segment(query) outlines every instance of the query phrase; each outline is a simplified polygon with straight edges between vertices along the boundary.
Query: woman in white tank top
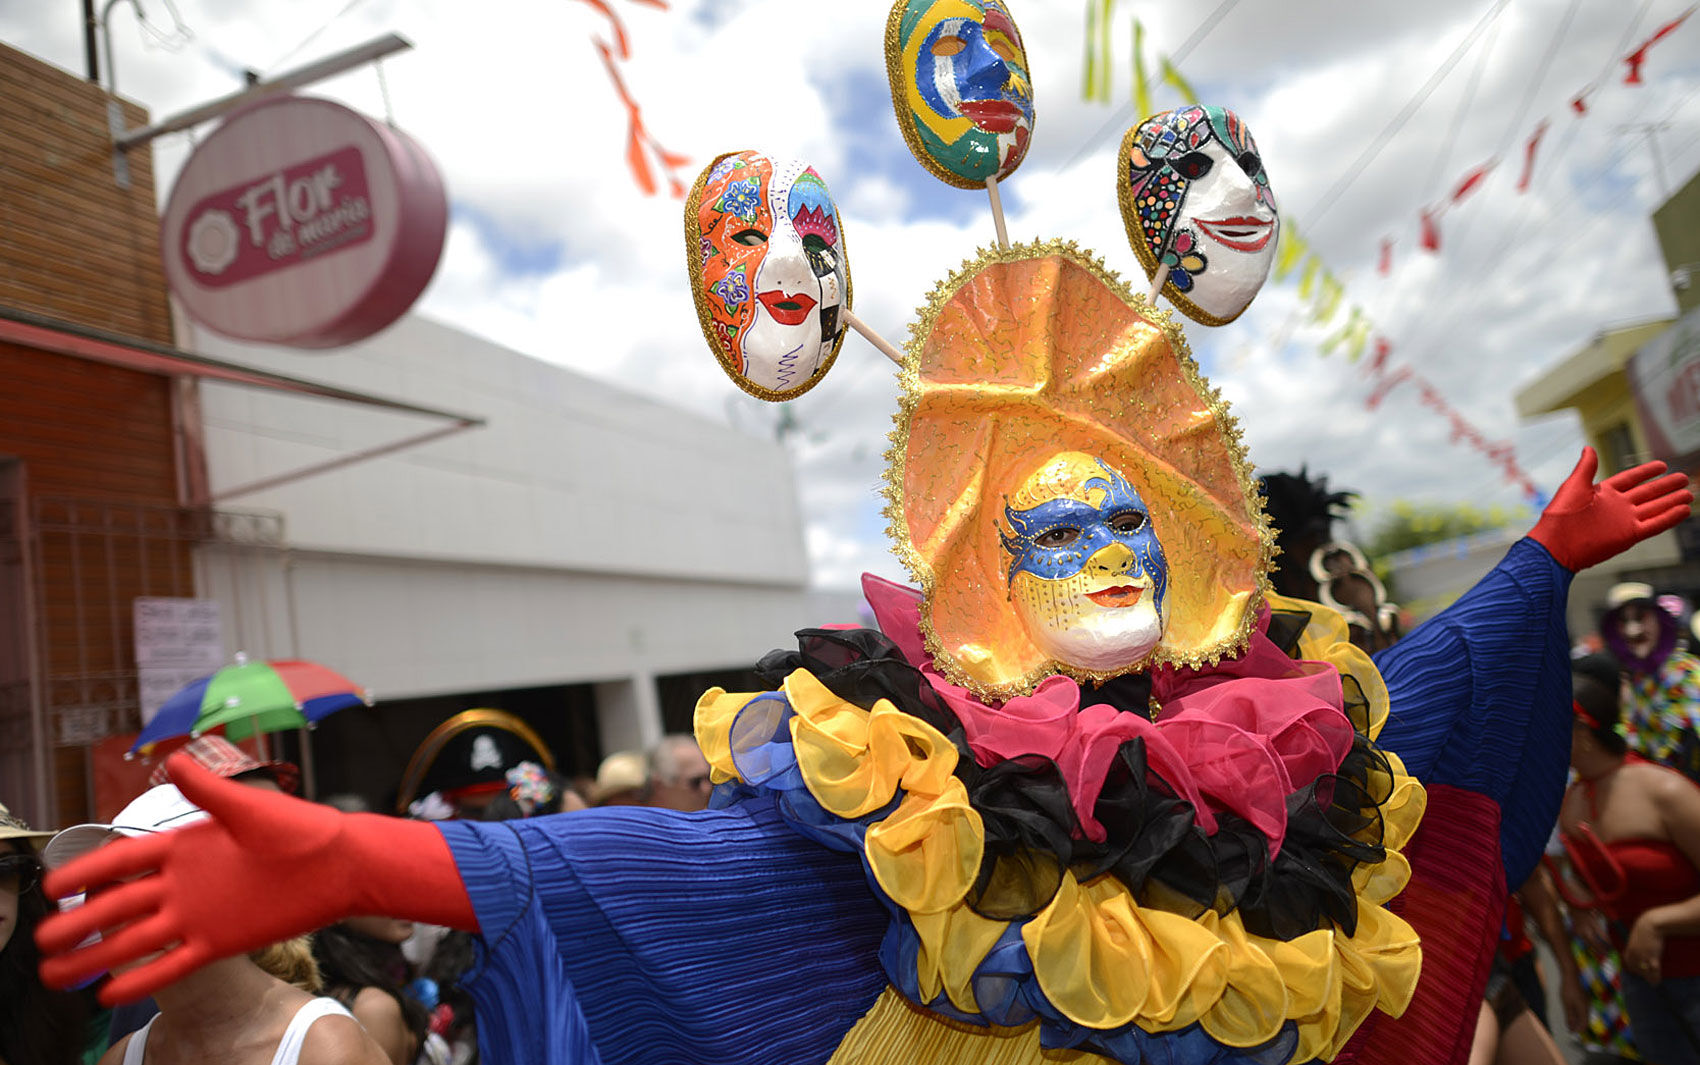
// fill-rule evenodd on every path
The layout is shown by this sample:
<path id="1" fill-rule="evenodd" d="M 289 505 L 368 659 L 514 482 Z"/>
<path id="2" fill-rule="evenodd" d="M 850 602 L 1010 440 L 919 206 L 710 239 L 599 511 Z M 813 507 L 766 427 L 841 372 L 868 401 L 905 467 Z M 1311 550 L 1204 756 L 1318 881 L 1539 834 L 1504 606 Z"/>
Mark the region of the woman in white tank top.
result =
<path id="1" fill-rule="evenodd" d="M 155 997 L 161 1011 L 146 1026 L 110 1047 L 99 1065 L 202 1065 L 211 1061 L 224 1065 L 388 1065 L 388 1058 L 347 1011 L 333 1000 L 319 998 L 265 971 L 251 957 L 241 956 L 212 963 L 159 990 Z"/>

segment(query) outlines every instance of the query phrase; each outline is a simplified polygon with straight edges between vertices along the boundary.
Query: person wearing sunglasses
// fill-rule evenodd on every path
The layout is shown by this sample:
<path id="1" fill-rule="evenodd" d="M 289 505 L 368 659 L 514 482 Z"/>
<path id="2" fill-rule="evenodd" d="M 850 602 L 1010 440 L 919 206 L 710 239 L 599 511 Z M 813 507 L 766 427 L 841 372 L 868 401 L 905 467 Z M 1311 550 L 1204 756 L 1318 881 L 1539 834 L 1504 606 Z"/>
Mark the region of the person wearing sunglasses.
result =
<path id="1" fill-rule="evenodd" d="M 1631 754 L 1621 733 L 1621 710 L 1615 688 L 1580 670 L 1573 676 L 1574 716 L 1571 762 L 1577 778 L 1565 795 L 1558 825 L 1574 877 L 1559 884 L 1572 908 L 1597 909 L 1606 917 L 1610 937 L 1623 959 L 1622 992 L 1636 1046 L 1644 1058 L 1659 1065 L 1700 1065 L 1700 788 L 1679 773 Z"/>
<path id="2" fill-rule="evenodd" d="M 50 990 L 40 982 L 37 969 L 39 957 L 33 937 L 36 926 L 53 908 L 40 886 L 42 867 L 36 850 L 38 842 L 54 835 L 50 832 L 36 832 L 0 803 L 0 1005 L 0 1065 L 68 1065 L 81 1059 L 87 1010 L 80 994 Z"/>

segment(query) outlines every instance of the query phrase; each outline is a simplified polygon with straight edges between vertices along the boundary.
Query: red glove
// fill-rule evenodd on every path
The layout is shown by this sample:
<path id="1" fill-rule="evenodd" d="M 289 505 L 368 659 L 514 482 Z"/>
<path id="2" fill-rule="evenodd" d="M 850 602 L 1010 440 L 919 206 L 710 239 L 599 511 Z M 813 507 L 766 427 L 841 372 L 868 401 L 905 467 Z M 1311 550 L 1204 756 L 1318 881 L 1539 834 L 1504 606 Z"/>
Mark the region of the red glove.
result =
<path id="1" fill-rule="evenodd" d="M 45 920 L 37 931 L 43 981 L 62 987 L 163 951 L 137 968 L 114 975 L 99 996 L 107 1005 L 141 998 L 216 959 L 245 953 L 355 915 L 383 914 L 476 931 L 476 917 L 444 837 L 432 824 L 368 814 L 347 814 L 282 794 L 252 788 L 216 777 L 185 754 L 173 755 L 169 773 L 186 797 L 210 814 L 209 820 L 176 831 L 114 842 L 47 875 L 44 887 L 54 898 L 89 889 L 85 905 Z M 77 945 L 95 930 L 102 940 L 77 950 Z"/>
<path id="2" fill-rule="evenodd" d="M 1652 462 L 1612 475 L 1596 486 L 1592 483 L 1599 462 L 1593 449 L 1585 446 L 1578 464 L 1559 489 L 1528 536 L 1544 546 L 1560 564 L 1575 572 L 1605 561 L 1637 543 L 1672 528 L 1689 516 L 1694 497 L 1687 487 L 1687 477 L 1676 473 L 1659 476 L 1667 468 L 1663 462 Z"/>

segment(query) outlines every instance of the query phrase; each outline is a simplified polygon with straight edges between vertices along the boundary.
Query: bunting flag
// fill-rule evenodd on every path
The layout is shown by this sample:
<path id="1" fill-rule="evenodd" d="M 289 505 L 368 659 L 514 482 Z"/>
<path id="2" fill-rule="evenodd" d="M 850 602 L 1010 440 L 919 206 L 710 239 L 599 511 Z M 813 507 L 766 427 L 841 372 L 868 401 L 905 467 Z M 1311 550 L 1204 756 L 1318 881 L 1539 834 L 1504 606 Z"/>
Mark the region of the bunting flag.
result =
<path id="1" fill-rule="evenodd" d="M 1155 113 L 1152 107 L 1149 80 L 1144 60 L 1144 29 L 1142 24 L 1136 17 L 1133 22 L 1133 70 L 1134 74 L 1133 95 L 1136 121 L 1142 121 Z"/>
<path id="2" fill-rule="evenodd" d="M 1525 146 L 1525 155 L 1523 171 L 1516 185 L 1516 191 L 1520 194 L 1526 192 L 1531 183 L 1536 155 L 1540 144 L 1549 127 L 1549 121 L 1543 118 Z"/>
<path id="3" fill-rule="evenodd" d="M 614 34 L 613 45 L 600 40 L 593 41 L 601 57 L 606 71 L 628 115 L 627 164 L 638 187 L 646 195 L 654 195 L 658 188 L 655 172 L 650 160 L 652 156 L 665 172 L 671 197 L 683 199 L 687 186 L 680 173 L 691 163 L 689 156 L 667 150 L 648 132 L 642 117 L 641 107 L 628 90 L 619 69 L 619 64 L 631 58 L 630 41 L 621 19 L 605 0 L 581 0 L 602 14 L 607 19 Z M 666 0 L 631 0 L 659 10 L 667 10 Z"/>
<path id="4" fill-rule="evenodd" d="M 1163 82 L 1175 89 L 1188 104 L 1196 105 L 1199 101 L 1196 92 L 1165 55 L 1161 62 L 1160 76 Z"/>
<path id="5" fill-rule="evenodd" d="M 1308 302 L 1315 291 L 1316 284 L 1322 265 L 1320 258 L 1312 254 L 1306 259 L 1299 283 L 1298 290 L 1301 301 Z"/>
<path id="6" fill-rule="evenodd" d="M 1330 273 L 1324 271 L 1320 293 L 1312 309 L 1311 321 L 1317 323 L 1326 323 L 1331 320 L 1341 304 L 1344 294 L 1344 286 Z"/>
<path id="7" fill-rule="evenodd" d="M 1384 237 L 1381 242 L 1378 269 L 1378 273 L 1384 277 L 1390 274 L 1392 266 L 1392 254 L 1393 240 Z"/>
<path id="8" fill-rule="evenodd" d="M 1092 102 L 1110 103 L 1113 71 L 1110 32 L 1115 0 L 1086 0 L 1086 38 L 1083 67 L 1082 98 Z"/>
<path id="9" fill-rule="evenodd" d="M 1283 219 L 1273 272 L 1276 282 L 1284 281 L 1304 258 L 1308 248 L 1308 242 L 1300 236 L 1295 226 L 1289 221 Z"/>
<path id="10" fill-rule="evenodd" d="M 1675 19 L 1662 26 L 1633 52 L 1624 59 L 1628 67 L 1623 84 L 1643 84 L 1641 68 L 1651 47 L 1678 28 L 1696 9 L 1691 7 Z"/>
<path id="11" fill-rule="evenodd" d="M 1450 200 L 1450 206 L 1456 206 L 1478 189 L 1487 176 L 1497 164 L 1498 160 L 1494 158 L 1480 165 L 1464 176 L 1455 187 Z"/>
<path id="12" fill-rule="evenodd" d="M 1570 102 L 1570 107 L 1579 115 L 1585 115 L 1587 112 L 1586 96 L 1588 91 L 1591 91 L 1591 88 L 1575 95 Z"/>
<path id="13" fill-rule="evenodd" d="M 1113 85 L 1113 49 L 1111 35 L 1111 26 L 1116 0 L 1101 0 L 1099 17 L 1100 37 L 1099 70 L 1100 81 L 1098 98 L 1103 102 L 1110 103 Z"/>
<path id="14" fill-rule="evenodd" d="M 1387 361 L 1391 355 L 1392 345 L 1385 337 L 1377 337 L 1374 346 L 1374 354 L 1369 369 L 1370 376 L 1378 377 L 1384 372 Z"/>
<path id="15" fill-rule="evenodd" d="M 1436 212 L 1428 208 L 1423 208 L 1420 213 L 1420 221 L 1421 229 L 1420 246 L 1424 249 L 1431 252 L 1438 252 L 1440 248 L 1440 237 Z"/>
<path id="16" fill-rule="evenodd" d="M 1339 330 L 1324 340 L 1320 346 L 1321 353 L 1325 356 L 1331 356 L 1341 345 L 1345 346 L 1348 361 L 1355 363 L 1360 359 L 1367 343 L 1372 324 L 1358 305 L 1352 305 L 1347 320 Z"/>
<path id="17" fill-rule="evenodd" d="M 1394 388 L 1412 377 L 1411 371 L 1405 367 L 1401 367 L 1392 374 L 1383 376 L 1366 399 L 1366 407 L 1372 412 L 1377 410 L 1388 394 Z"/>

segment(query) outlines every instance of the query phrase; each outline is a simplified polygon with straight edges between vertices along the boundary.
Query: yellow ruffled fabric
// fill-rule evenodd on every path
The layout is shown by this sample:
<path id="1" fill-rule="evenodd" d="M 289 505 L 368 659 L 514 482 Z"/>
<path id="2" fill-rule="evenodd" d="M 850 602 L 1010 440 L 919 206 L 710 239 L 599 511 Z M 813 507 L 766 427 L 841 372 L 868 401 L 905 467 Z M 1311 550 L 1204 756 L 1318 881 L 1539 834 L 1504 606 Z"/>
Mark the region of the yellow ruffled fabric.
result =
<path id="1" fill-rule="evenodd" d="M 1386 860 L 1353 873 L 1359 899 L 1356 935 L 1322 929 L 1283 943 L 1247 933 L 1237 912 L 1194 919 L 1139 905 L 1123 883 L 1107 875 L 1082 883 L 1066 872 L 1052 902 L 1020 928 L 1040 986 L 1052 1004 L 1071 1021 L 1100 1030 L 1133 1023 L 1152 1033 L 1175 1031 L 1197 1022 L 1225 1046 L 1252 1047 L 1268 1042 L 1289 1019 L 1300 1033 L 1294 1062 L 1333 1057 L 1375 1007 L 1397 1017 L 1409 1005 L 1420 969 L 1421 947 L 1410 925 L 1383 907 L 1409 881 L 1410 865 L 1400 852 L 1420 823 L 1426 795 L 1395 755 L 1384 751 L 1390 769 L 1381 810 Z M 954 772 L 958 754 L 943 734 L 883 700 L 867 711 L 839 698 L 809 672 L 799 669 L 784 681 L 794 751 L 809 792 L 824 808 L 846 819 L 864 818 L 903 794 L 895 810 L 867 829 L 864 846 L 868 866 L 885 894 L 908 911 L 920 941 L 918 972 L 921 993 L 930 999 L 942 991 L 958 1009 L 978 1013 L 971 977 L 1007 925 L 976 914 L 964 901 L 981 865 L 985 829 Z M 1387 690 L 1369 657 L 1350 644 L 1343 619 L 1320 605 L 1288 600 L 1274 604 L 1311 612 L 1312 622 L 1299 641 L 1300 657 L 1329 663 L 1357 680 L 1369 702 L 1371 731 L 1378 733 L 1387 716 Z M 716 687 L 698 703 L 696 730 L 716 782 L 738 779 L 729 738 L 732 722 L 746 708 L 760 713 L 759 693 L 729 694 Z M 891 1023 L 918 1023 L 884 1005 Z M 1013 1053 L 1016 1042 L 992 1040 L 998 1054 Z M 1010 1062 L 1041 1060 L 1024 1050 Z"/>

